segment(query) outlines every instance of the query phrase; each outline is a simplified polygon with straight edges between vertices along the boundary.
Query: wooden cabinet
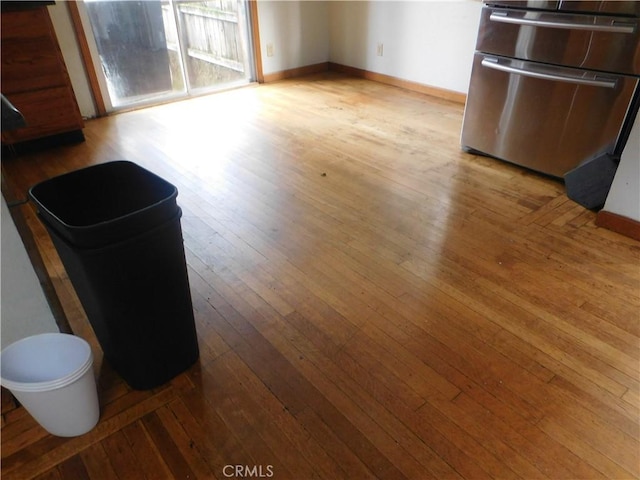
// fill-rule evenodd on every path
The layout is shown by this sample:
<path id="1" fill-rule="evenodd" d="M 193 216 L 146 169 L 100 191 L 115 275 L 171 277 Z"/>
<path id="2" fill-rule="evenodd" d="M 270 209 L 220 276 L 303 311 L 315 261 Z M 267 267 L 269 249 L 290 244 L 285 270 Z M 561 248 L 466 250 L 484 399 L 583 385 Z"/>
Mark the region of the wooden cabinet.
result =
<path id="1" fill-rule="evenodd" d="M 2 132 L 2 143 L 7 145 L 54 136 L 72 140 L 83 140 L 83 121 L 45 2 L 2 2 L 1 25 L 1 84 L 2 94 L 24 115 L 27 124 L 25 128 Z"/>

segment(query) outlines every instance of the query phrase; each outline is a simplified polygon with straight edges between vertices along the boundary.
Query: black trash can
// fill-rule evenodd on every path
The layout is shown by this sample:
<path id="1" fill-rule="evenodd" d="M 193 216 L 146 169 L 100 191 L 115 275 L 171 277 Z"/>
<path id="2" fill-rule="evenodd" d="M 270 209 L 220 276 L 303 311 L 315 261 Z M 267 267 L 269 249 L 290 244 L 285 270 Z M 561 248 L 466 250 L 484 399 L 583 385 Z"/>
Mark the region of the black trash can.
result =
<path id="1" fill-rule="evenodd" d="M 115 161 L 82 169 L 47 180 L 31 188 L 29 195 L 37 207 L 39 216 L 49 233 L 109 363 L 132 388 L 144 390 L 161 385 L 188 368 L 197 360 L 199 354 L 180 223 L 181 211 L 176 202 L 177 189 L 160 177 L 129 161 Z"/>

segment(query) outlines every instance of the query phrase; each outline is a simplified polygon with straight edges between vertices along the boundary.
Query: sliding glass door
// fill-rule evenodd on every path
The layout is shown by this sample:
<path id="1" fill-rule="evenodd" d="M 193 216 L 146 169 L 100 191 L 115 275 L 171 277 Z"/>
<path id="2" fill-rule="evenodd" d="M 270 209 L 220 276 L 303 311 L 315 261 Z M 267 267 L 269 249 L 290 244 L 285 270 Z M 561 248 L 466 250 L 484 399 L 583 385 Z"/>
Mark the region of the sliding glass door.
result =
<path id="1" fill-rule="evenodd" d="M 115 108 L 155 102 L 250 82 L 253 74 L 246 1 L 241 0 L 186 1 L 172 0 L 144 1 L 111 0 L 84 0 L 111 105 Z"/>

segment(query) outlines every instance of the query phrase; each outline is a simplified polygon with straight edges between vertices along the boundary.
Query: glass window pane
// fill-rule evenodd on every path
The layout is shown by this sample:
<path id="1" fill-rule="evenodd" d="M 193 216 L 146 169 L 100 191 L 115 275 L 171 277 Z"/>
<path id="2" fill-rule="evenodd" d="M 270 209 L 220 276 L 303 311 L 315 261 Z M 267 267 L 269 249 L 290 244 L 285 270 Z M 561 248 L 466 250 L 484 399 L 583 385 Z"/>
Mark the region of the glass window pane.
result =
<path id="1" fill-rule="evenodd" d="M 195 90 L 200 93 L 228 86 L 248 83 L 252 77 L 252 59 L 250 51 L 250 33 L 246 0 L 212 0 L 208 1 L 176 0 L 139 1 L 125 0 L 85 0 L 88 13 L 106 81 L 111 104 L 115 107 L 159 101 L 171 97 L 185 96 Z"/>
<path id="2" fill-rule="evenodd" d="M 86 2 L 89 16 L 109 90 L 109 95 L 114 106 L 118 106 L 136 102 L 173 92 L 183 92 L 185 88 L 177 45 L 169 43 L 167 33 L 177 38 L 172 8 L 168 1 L 130 1 L 94 0 Z"/>
<path id="3" fill-rule="evenodd" d="M 250 77 L 250 68 L 248 68 L 247 50 L 246 17 L 244 12 L 245 2 L 234 0 L 215 0 L 211 1 L 180 1 L 175 3 L 182 34 L 183 54 L 190 89 L 209 88 L 241 81 L 248 82 Z"/>

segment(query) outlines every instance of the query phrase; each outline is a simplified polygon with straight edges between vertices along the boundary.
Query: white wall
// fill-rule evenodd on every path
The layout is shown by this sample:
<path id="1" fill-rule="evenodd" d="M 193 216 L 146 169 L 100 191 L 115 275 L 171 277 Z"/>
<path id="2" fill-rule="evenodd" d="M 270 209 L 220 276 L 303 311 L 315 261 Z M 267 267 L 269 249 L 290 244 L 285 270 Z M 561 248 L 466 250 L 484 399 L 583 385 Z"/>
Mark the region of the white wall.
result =
<path id="1" fill-rule="evenodd" d="M 82 117 L 89 118 L 95 117 L 96 113 L 88 80 L 84 68 L 78 44 L 73 26 L 66 2 L 58 2 L 55 4 L 47 7 L 51 18 L 52 22 L 70 78 Z"/>
<path id="2" fill-rule="evenodd" d="M 406 1 L 382 0 L 366 1 L 258 0 L 258 13 L 263 69 L 263 73 L 267 74 L 328 61 L 446 89 L 467 93 L 473 54 L 482 3 L 476 0 Z M 376 55 L 377 43 L 383 43 L 383 57 Z M 272 44 L 274 56 L 267 56 L 267 44 Z"/>
<path id="3" fill-rule="evenodd" d="M 40 333 L 55 332 L 59 331 L 38 279 L 13 221 L 4 197 L 2 197 L 1 214 L 1 289 L 0 318 L 1 328 L 0 343 L 2 348 L 24 337 Z"/>
<path id="4" fill-rule="evenodd" d="M 621 160 L 603 210 L 623 216 L 640 222 L 640 115 L 637 115 L 628 142 L 622 155 Z"/>
<path id="5" fill-rule="evenodd" d="M 330 61 L 427 85 L 463 93 L 467 93 L 482 3 L 474 0 L 408 1 L 334 1 L 329 3 Z M 377 56 L 377 43 L 383 43 L 383 56 Z"/>
<path id="6" fill-rule="evenodd" d="M 324 1 L 315 1 L 309 0 L 295 1 L 259 0 L 258 5 L 258 15 L 263 71 L 265 75 L 304 66 L 327 62 L 329 58 L 329 24 L 328 3 Z M 273 45 L 273 56 L 267 56 L 267 44 Z"/>

